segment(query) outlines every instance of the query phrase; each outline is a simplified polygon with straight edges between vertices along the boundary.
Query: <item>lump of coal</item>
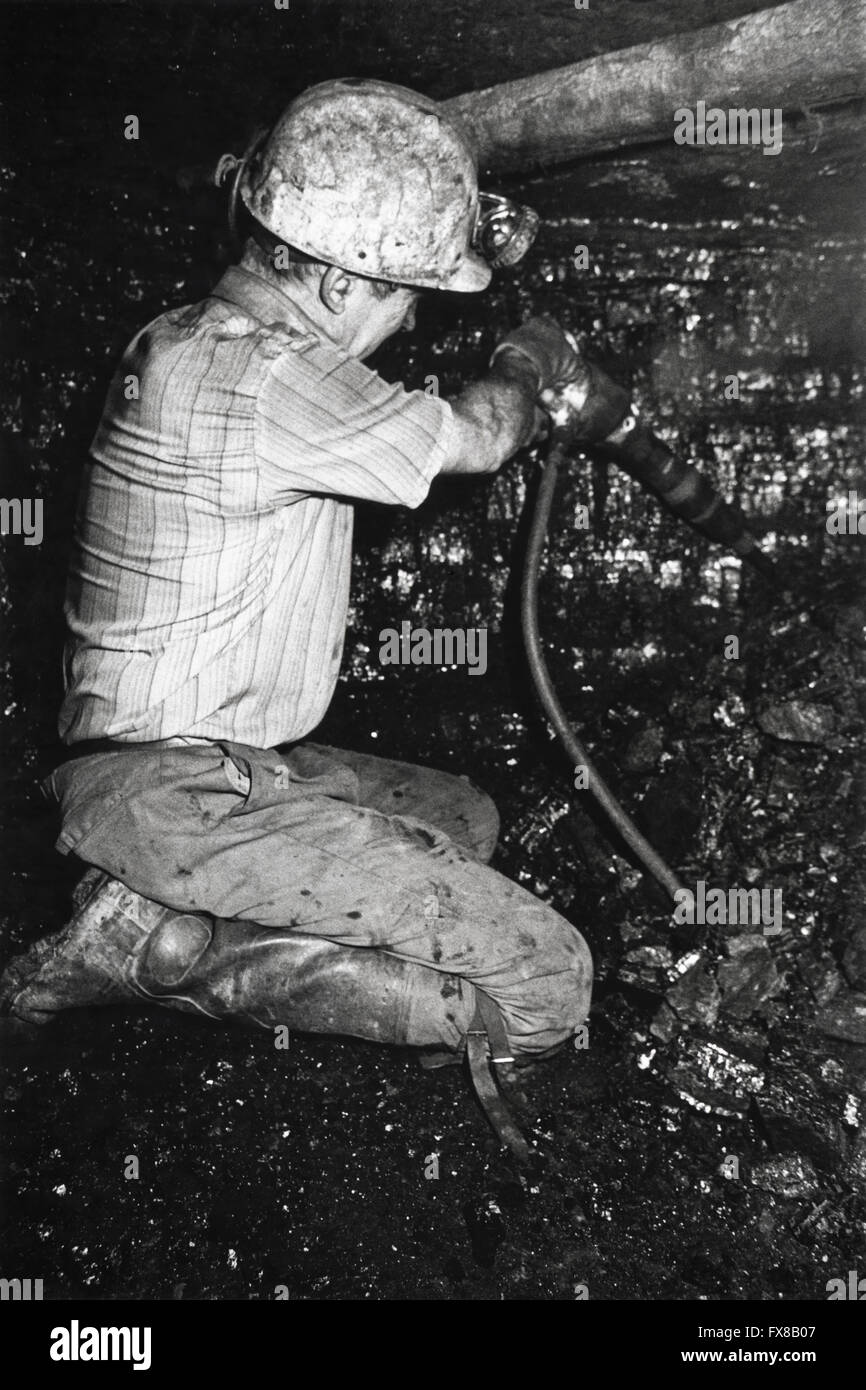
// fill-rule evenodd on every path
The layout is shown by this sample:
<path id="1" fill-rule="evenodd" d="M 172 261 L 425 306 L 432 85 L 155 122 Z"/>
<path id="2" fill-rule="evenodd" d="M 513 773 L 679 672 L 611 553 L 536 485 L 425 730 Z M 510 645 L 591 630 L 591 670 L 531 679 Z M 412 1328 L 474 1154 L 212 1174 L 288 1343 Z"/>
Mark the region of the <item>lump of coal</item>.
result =
<path id="1" fill-rule="evenodd" d="M 618 977 L 623 983 L 655 993 L 662 993 L 667 982 L 667 974 L 673 963 L 673 958 L 669 949 L 663 946 L 643 945 L 628 951 L 621 961 L 618 968 Z"/>
<path id="2" fill-rule="evenodd" d="M 817 1015 L 815 1021 L 817 1028 L 825 1035 L 855 1043 L 866 1045 L 866 994 L 846 990 L 838 992 L 832 999 Z"/>
<path id="3" fill-rule="evenodd" d="M 798 961 L 798 972 L 819 1006 L 827 1005 L 843 985 L 842 977 L 831 955 L 827 952 L 820 952 L 812 956 L 808 956 Z"/>
<path id="4" fill-rule="evenodd" d="M 717 975 L 724 1011 L 742 1020 L 748 1018 L 768 999 L 779 992 L 784 983 L 778 972 L 766 941 L 762 936 L 752 934 L 730 938 L 727 943 L 728 960 L 719 964 Z"/>
<path id="5" fill-rule="evenodd" d="M 665 994 L 665 1001 L 682 1022 L 712 1027 L 717 1021 L 721 999 L 721 994 L 717 983 L 706 971 L 703 964 L 696 964 Z"/>
<path id="6" fill-rule="evenodd" d="M 801 770 L 782 757 L 777 757 L 774 763 L 766 798 L 769 805 L 775 807 L 783 807 L 802 798 L 804 777 Z"/>
<path id="7" fill-rule="evenodd" d="M 798 1154 L 778 1155 L 752 1167 L 750 1178 L 751 1183 L 760 1189 L 785 1198 L 802 1198 L 812 1196 L 820 1186 L 814 1166 L 809 1158 Z"/>
<path id="8" fill-rule="evenodd" d="M 650 771 L 654 769 L 664 748 L 664 735 L 661 729 L 653 724 L 637 733 L 629 742 L 624 759 L 624 766 L 628 771 L 637 772 Z"/>
<path id="9" fill-rule="evenodd" d="M 856 988 L 866 989 L 866 925 L 858 928 L 845 950 L 842 961 L 843 970 L 850 984 Z"/>
<path id="10" fill-rule="evenodd" d="M 685 1025 L 664 999 L 650 1025 L 650 1033 L 661 1042 L 666 1043 L 670 1042 Z"/>
<path id="11" fill-rule="evenodd" d="M 501 1209 L 493 1196 L 483 1196 L 479 1199 L 465 1203 L 462 1212 L 470 1239 L 473 1256 L 477 1264 L 484 1268 L 493 1268 L 497 1252 L 505 1234 L 505 1226 L 502 1216 Z"/>
<path id="12" fill-rule="evenodd" d="M 823 744 L 835 734 L 837 726 L 836 712 L 830 707 L 796 700 L 774 704 L 757 717 L 757 723 L 763 732 L 781 740 L 813 744 Z"/>
<path id="13" fill-rule="evenodd" d="M 744 1057 L 718 1043 L 690 1036 L 679 1039 L 675 1046 L 673 1063 L 665 1069 L 665 1079 L 682 1098 L 697 1109 L 723 1115 L 746 1115 L 753 1096 L 761 1091 L 765 1083 L 764 1072 Z"/>
<path id="14" fill-rule="evenodd" d="M 847 1140 L 843 1125 L 844 1099 L 826 1089 L 819 1089 L 814 1080 L 803 1071 L 801 1064 L 779 1064 L 773 1071 L 756 1102 L 759 1117 L 771 1146 L 782 1153 L 795 1151 L 804 1154 L 820 1166 L 833 1167 L 846 1152 Z"/>
<path id="15" fill-rule="evenodd" d="M 680 765 L 670 769 L 652 784 L 635 812 L 639 826 L 651 839 L 656 849 L 664 855 L 680 860 L 692 847 L 701 824 L 703 799 L 700 778 L 690 768 Z"/>
<path id="16" fill-rule="evenodd" d="M 866 1123 L 860 1127 L 849 1156 L 846 1171 L 848 1176 L 856 1182 L 866 1185 Z"/>

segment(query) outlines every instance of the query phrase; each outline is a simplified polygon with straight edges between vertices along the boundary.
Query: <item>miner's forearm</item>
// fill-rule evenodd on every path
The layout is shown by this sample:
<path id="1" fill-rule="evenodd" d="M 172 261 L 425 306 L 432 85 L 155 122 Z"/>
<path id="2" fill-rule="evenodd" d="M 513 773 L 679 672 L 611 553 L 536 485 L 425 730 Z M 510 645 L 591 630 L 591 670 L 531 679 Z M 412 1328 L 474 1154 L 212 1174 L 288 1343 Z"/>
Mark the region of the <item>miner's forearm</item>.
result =
<path id="1" fill-rule="evenodd" d="M 539 387 L 538 373 L 530 361 L 516 353 L 500 352 L 486 377 L 468 387 L 451 403 L 457 427 L 451 452 L 440 470 L 444 473 L 478 474 L 494 472 L 521 447 L 533 440 L 537 429 L 537 413 L 535 403 Z"/>

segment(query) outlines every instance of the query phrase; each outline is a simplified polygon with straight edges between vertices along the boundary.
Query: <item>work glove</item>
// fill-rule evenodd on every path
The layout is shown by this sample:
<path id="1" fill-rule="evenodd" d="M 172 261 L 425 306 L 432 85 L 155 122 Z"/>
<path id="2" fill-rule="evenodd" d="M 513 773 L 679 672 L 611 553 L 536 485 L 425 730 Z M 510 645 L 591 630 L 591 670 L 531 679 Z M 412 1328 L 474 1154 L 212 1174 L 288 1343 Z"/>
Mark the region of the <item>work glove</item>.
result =
<path id="1" fill-rule="evenodd" d="M 531 319 L 505 336 L 496 347 L 491 358 L 491 365 L 501 353 L 506 351 L 519 353 L 530 361 L 538 373 L 538 392 L 564 386 L 580 373 L 582 363 L 574 342 L 551 317 L 540 316 Z"/>
<path id="2" fill-rule="evenodd" d="M 578 370 L 568 383 L 542 390 L 539 399 L 540 404 L 548 414 L 557 439 L 561 442 L 581 445 L 603 442 L 630 417 L 633 425 L 629 394 L 596 365 L 581 358 Z"/>

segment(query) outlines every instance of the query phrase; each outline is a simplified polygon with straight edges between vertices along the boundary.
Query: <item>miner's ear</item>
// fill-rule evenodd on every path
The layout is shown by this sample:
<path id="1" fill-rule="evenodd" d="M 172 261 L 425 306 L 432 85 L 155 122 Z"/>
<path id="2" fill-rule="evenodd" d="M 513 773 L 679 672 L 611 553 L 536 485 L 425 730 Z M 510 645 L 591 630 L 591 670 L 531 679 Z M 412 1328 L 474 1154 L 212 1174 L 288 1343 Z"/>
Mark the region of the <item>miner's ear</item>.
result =
<path id="1" fill-rule="evenodd" d="M 355 288 L 355 277 L 338 267 L 329 266 L 322 277 L 319 288 L 319 296 L 322 302 L 329 311 L 337 315 L 341 314 L 345 311 L 348 299 Z"/>

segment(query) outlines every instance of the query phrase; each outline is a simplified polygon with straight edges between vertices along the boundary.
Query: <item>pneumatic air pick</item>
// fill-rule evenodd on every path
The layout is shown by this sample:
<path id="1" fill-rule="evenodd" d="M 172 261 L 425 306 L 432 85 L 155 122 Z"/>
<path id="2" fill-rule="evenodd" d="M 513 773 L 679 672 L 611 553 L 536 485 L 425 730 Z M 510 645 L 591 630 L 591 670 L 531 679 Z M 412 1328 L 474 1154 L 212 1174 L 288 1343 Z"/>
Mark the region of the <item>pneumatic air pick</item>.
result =
<path id="1" fill-rule="evenodd" d="M 552 443 L 592 445 L 657 494 L 673 512 L 703 532 L 710 539 L 734 552 L 768 579 L 776 579 L 773 564 L 759 548 L 738 507 L 726 502 L 696 468 L 682 460 L 645 425 L 626 391 L 596 365 L 581 357 L 579 370 L 572 380 L 557 390 L 545 393 L 544 402 L 554 427 Z M 570 334 L 565 334 L 574 351 L 579 354 L 578 345 Z"/>
<path id="2" fill-rule="evenodd" d="M 612 458 L 637 479 L 657 492 L 673 511 L 746 560 L 767 577 L 773 577 L 772 564 L 759 549 L 738 509 L 724 501 L 696 469 L 682 461 L 642 423 L 626 391 L 611 380 L 600 368 L 581 357 L 576 341 L 567 333 L 572 349 L 581 359 L 569 383 L 541 395 L 553 426 L 547 457 L 534 508 L 523 573 L 521 615 L 528 662 L 539 699 L 572 764 L 585 767 L 591 793 L 632 852 L 673 899 L 682 886 L 674 872 L 647 841 L 600 776 L 570 724 L 546 666 L 538 629 L 538 573 L 560 465 L 569 444 L 590 445 Z"/>

